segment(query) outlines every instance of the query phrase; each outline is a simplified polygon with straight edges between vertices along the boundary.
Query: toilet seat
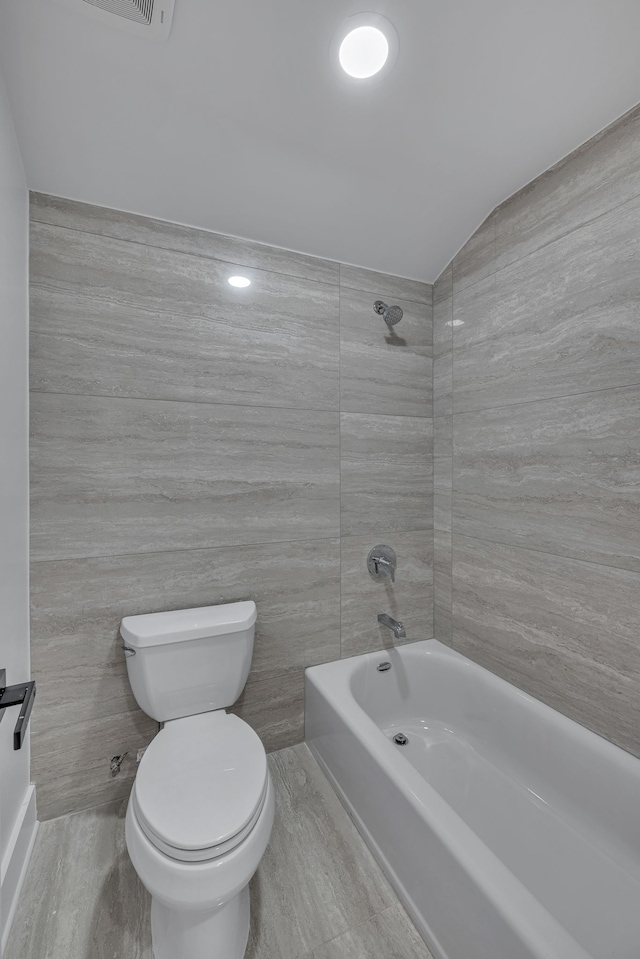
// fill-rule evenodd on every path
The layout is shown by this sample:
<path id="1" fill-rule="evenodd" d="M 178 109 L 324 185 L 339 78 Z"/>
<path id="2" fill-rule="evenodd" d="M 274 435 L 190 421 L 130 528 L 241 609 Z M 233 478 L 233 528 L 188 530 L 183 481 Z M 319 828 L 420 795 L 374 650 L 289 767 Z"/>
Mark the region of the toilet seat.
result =
<path id="1" fill-rule="evenodd" d="M 132 809 L 143 833 L 156 848 L 173 859 L 184 862 L 205 862 L 227 854 L 244 841 L 254 828 L 263 808 L 267 791 L 268 770 L 264 748 L 257 734 L 237 716 L 217 710 L 168 722 L 148 748 L 139 767 L 131 798 Z"/>

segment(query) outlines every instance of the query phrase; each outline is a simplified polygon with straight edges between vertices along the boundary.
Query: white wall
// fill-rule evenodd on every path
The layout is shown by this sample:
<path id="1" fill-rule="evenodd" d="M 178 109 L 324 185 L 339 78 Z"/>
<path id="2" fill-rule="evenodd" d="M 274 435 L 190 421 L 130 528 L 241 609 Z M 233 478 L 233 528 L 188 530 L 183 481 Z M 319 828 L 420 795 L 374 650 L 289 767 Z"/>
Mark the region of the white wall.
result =
<path id="1" fill-rule="evenodd" d="M 0 667 L 7 668 L 7 682 L 11 684 L 25 680 L 29 674 L 28 517 L 28 193 L 4 84 L 0 76 L 0 614 Z M 13 730 L 18 710 L 7 711 L 0 727 L 0 953 L 7 931 L 25 860 L 34 831 L 34 801 L 29 785 L 29 743 L 19 751 L 13 751 Z"/>

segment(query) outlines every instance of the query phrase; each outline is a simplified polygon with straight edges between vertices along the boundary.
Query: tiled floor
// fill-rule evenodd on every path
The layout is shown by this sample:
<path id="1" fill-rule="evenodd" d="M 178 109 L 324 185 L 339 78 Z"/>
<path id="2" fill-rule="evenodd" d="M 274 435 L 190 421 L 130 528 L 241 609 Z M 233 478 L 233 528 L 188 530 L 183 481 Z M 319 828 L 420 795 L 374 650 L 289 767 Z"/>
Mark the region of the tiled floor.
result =
<path id="1" fill-rule="evenodd" d="M 302 744 L 270 755 L 269 761 L 276 792 L 277 812 L 271 842 L 252 884 L 252 928 L 246 959 L 433 959 L 308 750 Z M 149 927 L 149 898 L 128 860 L 124 838 L 125 803 L 102 807 L 42 824 L 19 908 L 5 959 L 151 959 Z"/>

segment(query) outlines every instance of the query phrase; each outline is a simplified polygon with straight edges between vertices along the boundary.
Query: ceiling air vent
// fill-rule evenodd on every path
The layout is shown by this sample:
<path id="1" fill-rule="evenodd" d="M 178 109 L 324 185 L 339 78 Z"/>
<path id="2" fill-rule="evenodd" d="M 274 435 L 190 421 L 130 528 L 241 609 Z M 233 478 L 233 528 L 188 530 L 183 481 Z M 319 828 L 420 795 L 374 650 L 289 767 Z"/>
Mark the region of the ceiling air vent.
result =
<path id="1" fill-rule="evenodd" d="M 168 39 L 173 18 L 174 0 L 56 0 L 61 4 L 101 22 L 148 40 L 160 41 Z"/>

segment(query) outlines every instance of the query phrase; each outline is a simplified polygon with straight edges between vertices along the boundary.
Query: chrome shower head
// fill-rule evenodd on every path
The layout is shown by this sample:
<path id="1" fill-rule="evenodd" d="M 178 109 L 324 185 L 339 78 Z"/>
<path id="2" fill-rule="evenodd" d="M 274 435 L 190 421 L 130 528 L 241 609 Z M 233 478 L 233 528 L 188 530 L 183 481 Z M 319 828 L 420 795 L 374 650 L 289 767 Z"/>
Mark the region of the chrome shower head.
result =
<path id="1" fill-rule="evenodd" d="M 402 308 L 396 305 L 394 306 L 387 306 L 381 299 L 374 302 L 374 312 L 377 314 L 382 316 L 386 324 L 390 328 L 397 324 L 403 318 L 403 312 Z"/>

